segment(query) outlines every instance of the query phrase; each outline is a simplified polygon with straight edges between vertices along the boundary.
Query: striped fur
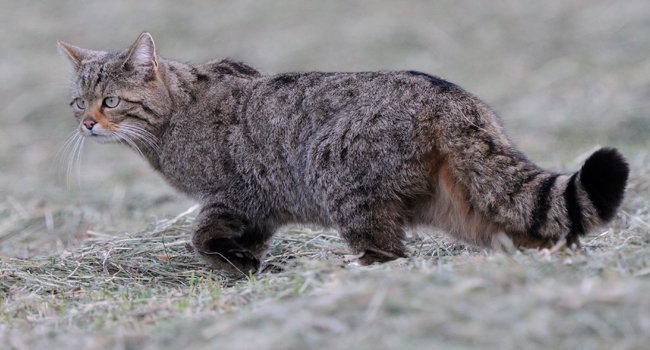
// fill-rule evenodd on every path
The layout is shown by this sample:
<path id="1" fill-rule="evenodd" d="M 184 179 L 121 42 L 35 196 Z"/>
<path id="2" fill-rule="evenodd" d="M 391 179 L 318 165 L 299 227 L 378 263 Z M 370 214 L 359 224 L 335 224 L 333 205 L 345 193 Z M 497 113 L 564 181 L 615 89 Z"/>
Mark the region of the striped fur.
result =
<path id="1" fill-rule="evenodd" d="M 418 225 L 438 226 L 460 240 L 491 248 L 504 233 L 519 247 L 549 247 L 562 238 L 577 244 L 579 237 L 612 220 L 622 200 L 629 169 L 623 157 L 614 149 L 597 150 L 577 173 L 562 174 L 541 169 L 516 150 L 504 133 L 493 111 L 471 94 L 443 79 L 413 71 L 349 73 L 291 73 L 266 75 L 245 64 L 231 60 L 213 61 L 197 66 L 157 57 L 152 37 L 144 32 L 129 49 L 119 52 L 90 51 L 60 42 L 61 50 L 75 66 L 72 105 L 83 135 L 94 139 L 123 142 L 140 152 L 171 185 L 204 205 L 197 219 L 193 242 L 198 252 L 217 267 L 231 272 L 257 271 L 272 236 L 279 226 L 292 222 L 313 223 L 336 227 L 364 264 L 407 256 L 403 241 L 405 228 Z M 120 97 L 120 104 L 114 108 L 106 107 L 106 96 Z M 82 122 L 88 118 L 96 120 L 98 131 L 88 129 Z M 77 108 L 80 99 L 90 107 Z"/>

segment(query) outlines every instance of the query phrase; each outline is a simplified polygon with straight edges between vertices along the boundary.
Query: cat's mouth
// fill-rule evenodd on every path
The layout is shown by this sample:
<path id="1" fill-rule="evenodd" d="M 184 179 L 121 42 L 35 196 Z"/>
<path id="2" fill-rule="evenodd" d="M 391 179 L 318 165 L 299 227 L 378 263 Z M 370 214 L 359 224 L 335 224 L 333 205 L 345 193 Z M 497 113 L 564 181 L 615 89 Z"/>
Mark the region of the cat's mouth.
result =
<path id="1" fill-rule="evenodd" d="M 119 138 L 111 132 L 105 130 L 101 128 L 95 127 L 89 129 L 82 124 L 79 129 L 80 134 L 84 137 L 90 138 L 97 142 L 102 143 L 112 143 L 119 142 Z"/>
<path id="2" fill-rule="evenodd" d="M 105 143 L 116 143 L 120 141 L 121 140 L 117 137 L 113 135 L 108 136 L 95 134 L 91 134 L 90 136 L 87 136 L 96 142 L 104 144 Z"/>

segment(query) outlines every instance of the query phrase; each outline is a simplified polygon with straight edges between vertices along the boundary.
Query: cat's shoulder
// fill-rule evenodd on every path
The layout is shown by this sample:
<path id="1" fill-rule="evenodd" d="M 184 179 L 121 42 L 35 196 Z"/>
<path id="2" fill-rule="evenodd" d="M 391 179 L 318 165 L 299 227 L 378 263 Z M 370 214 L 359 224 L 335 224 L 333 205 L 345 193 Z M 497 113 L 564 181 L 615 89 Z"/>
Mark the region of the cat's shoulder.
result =
<path id="1" fill-rule="evenodd" d="M 261 72 L 252 66 L 243 62 L 227 58 L 225 59 L 211 61 L 203 65 L 204 69 L 218 75 L 229 75 L 234 76 L 240 78 L 250 79 L 259 78 L 263 76 Z"/>

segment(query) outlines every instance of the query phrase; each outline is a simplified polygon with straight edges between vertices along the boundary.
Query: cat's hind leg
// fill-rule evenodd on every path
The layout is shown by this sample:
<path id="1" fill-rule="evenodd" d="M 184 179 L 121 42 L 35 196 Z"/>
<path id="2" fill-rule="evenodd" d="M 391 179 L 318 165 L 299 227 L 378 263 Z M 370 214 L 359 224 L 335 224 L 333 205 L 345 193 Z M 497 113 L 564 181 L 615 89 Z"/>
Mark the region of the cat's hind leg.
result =
<path id="1" fill-rule="evenodd" d="M 360 254 L 359 262 L 365 266 L 376 262 L 385 262 L 407 256 L 407 250 L 403 242 L 405 237 L 400 210 L 391 204 L 378 204 L 366 199 L 359 201 L 348 201 L 336 209 L 334 216 L 340 233 L 351 249 L 354 254 Z"/>

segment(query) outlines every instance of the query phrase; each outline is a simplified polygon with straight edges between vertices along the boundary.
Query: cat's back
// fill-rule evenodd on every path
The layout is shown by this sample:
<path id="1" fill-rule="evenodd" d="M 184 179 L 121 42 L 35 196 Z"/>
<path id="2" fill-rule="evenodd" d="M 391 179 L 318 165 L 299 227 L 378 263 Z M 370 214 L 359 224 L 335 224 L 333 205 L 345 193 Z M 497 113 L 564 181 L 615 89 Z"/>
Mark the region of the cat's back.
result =
<path id="1" fill-rule="evenodd" d="M 261 75 L 256 77 L 252 98 L 277 103 L 273 108 L 301 108 L 308 112 L 320 109 L 324 113 L 358 109 L 379 108 L 394 105 L 414 105 L 431 102 L 436 95 L 453 92 L 458 93 L 463 91 L 455 85 L 442 79 L 423 73 L 415 71 L 378 71 L 374 72 L 294 72 L 269 75 Z M 285 102 L 291 102 L 298 103 L 292 105 Z"/>
<path id="2" fill-rule="evenodd" d="M 436 115 L 449 100 L 457 100 L 467 94 L 455 85 L 439 78 L 415 71 L 379 71 L 375 72 L 298 72 L 259 76 L 250 82 L 246 98 L 242 100 L 240 118 L 242 138 L 273 154 L 282 154 L 293 159 L 292 163 L 302 165 L 316 154 L 337 154 L 340 156 L 329 160 L 331 164 L 349 161 L 359 161 L 358 158 L 379 157 L 387 153 L 408 158 L 430 150 L 436 127 Z"/>

